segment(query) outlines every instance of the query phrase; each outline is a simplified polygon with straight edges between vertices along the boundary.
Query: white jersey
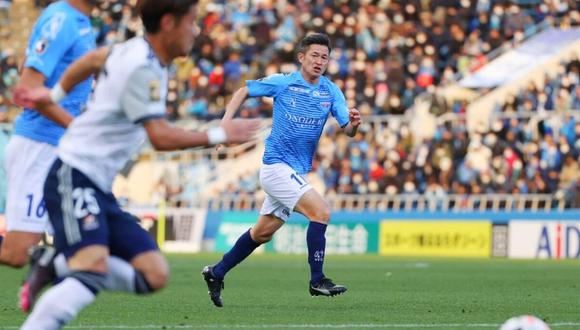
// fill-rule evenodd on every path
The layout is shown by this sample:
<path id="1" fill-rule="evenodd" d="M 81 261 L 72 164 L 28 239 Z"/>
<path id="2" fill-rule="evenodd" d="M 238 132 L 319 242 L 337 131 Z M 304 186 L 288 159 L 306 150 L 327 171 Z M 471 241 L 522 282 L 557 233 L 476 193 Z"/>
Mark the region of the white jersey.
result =
<path id="1" fill-rule="evenodd" d="M 104 192 L 110 192 L 116 175 L 139 149 L 147 136 L 142 124 L 145 120 L 164 117 L 167 88 L 167 69 L 162 66 L 150 45 L 144 38 L 134 38 L 113 48 L 100 75 L 92 98 L 87 105 L 87 110 L 73 121 L 60 142 L 58 149 L 58 155 L 63 162 L 77 169 L 87 176 Z"/>

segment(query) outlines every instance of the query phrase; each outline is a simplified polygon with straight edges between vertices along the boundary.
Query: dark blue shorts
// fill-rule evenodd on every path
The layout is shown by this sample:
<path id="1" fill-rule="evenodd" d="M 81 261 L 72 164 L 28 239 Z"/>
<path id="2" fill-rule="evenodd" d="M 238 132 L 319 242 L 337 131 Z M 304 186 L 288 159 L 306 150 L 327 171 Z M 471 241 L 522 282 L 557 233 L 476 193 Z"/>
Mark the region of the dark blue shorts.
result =
<path id="1" fill-rule="evenodd" d="M 120 209 L 115 197 L 112 193 L 105 193 L 101 190 L 87 177 L 79 171 L 57 159 L 51 168 L 44 186 L 44 197 L 50 221 L 54 229 L 54 236 L 56 249 L 68 258 L 84 247 L 92 245 L 101 245 L 108 246 L 111 254 L 129 261 L 141 253 L 158 249 L 152 237 L 140 226 L 136 217 Z"/>

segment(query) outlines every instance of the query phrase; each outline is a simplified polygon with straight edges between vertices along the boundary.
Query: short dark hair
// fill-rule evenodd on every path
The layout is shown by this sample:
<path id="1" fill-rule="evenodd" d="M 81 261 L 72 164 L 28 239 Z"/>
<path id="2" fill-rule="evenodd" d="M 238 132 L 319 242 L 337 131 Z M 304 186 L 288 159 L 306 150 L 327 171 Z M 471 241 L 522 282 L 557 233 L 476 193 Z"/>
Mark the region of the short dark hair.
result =
<path id="1" fill-rule="evenodd" d="M 190 8 L 199 2 L 196 0 L 139 0 L 138 7 L 141 19 L 147 33 L 155 33 L 159 31 L 161 19 L 165 14 L 170 14 L 176 17 L 177 20 L 184 16 L 189 12 Z"/>
<path id="2" fill-rule="evenodd" d="M 308 35 L 302 39 L 299 46 L 298 53 L 306 53 L 309 47 L 314 44 L 319 45 L 326 46 L 330 54 L 331 50 L 331 44 L 328 35 L 321 33 L 315 33 Z"/>

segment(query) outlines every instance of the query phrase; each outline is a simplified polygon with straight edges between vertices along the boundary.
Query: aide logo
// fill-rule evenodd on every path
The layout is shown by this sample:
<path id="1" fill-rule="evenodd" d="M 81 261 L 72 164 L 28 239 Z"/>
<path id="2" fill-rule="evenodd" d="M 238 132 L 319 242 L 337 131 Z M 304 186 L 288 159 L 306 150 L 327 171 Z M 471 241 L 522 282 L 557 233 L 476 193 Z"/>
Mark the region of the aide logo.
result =
<path id="1" fill-rule="evenodd" d="M 540 221 L 510 221 L 508 229 L 509 234 L 508 247 L 508 256 L 512 258 L 564 259 L 580 259 L 580 222 L 574 221 L 553 221 L 548 220 Z"/>

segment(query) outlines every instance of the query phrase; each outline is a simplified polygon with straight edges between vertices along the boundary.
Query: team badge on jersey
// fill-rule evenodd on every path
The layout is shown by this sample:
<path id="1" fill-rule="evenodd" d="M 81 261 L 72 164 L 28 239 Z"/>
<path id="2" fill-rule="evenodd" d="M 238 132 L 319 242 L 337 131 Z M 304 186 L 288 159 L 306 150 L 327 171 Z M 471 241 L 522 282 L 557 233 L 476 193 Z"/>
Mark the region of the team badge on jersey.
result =
<path id="1" fill-rule="evenodd" d="M 49 43 L 47 39 L 41 39 L 37 41 L 35 45 L 35 51 L 37 54 L 41 54 L 45 52 L 48 47 Z"/>
<path id="2" fill-rule="evenodd" d="M 331 103 L 332 102 L 328 102 L 326 101 L 324 102 L 320 102 L 320 105 L 321 107 L 326 109 L 330 107 Z"/>
<path id="3" fill-rule="evenodd" d="M 88 231 L 97 229 L 99 226 L 99 224 L 97 220 L 93 214 L 89 214 L 83 218 L 82 221 L 82 227 L 84 231 Z"/>
<path id="4" fill-rule="evenodd" d="M 156 102 L 161 100 L 161 84 L 159 80 L 154 80 L 152 81 L 151 81 L 149 86 L 150 96 L 150 101 Z"/>

